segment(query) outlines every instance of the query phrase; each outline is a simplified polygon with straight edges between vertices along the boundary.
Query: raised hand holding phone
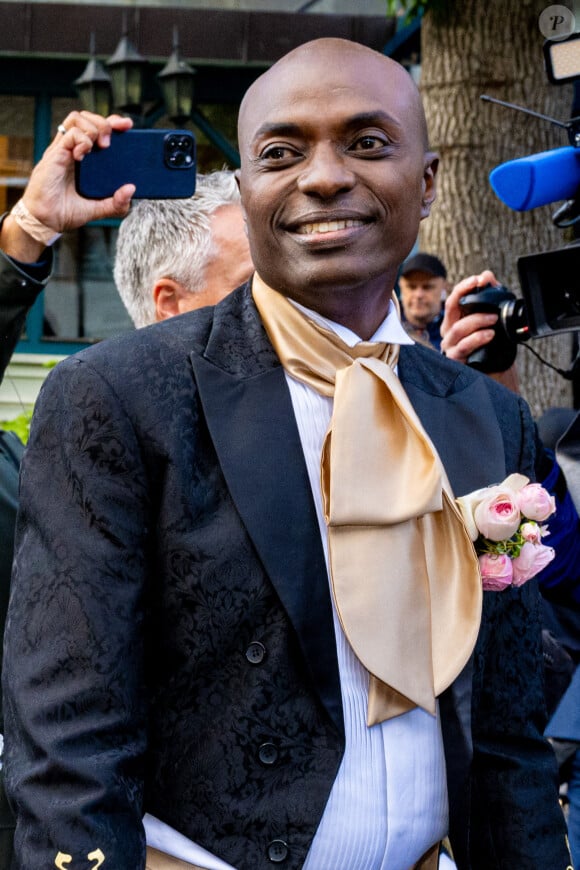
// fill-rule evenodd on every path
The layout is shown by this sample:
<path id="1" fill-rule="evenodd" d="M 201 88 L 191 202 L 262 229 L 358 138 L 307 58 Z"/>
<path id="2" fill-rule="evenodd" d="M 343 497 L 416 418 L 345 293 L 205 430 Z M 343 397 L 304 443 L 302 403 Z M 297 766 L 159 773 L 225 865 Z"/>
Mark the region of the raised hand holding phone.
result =
<path id="1" fill-rule="evenodd" d="M 112 133 L 109 146 L 103 149 L 96 144 L 88 154 L 75 166 L 75 181 L 77 192 L 85 198 L 102 199 L 112 196 L 115 190 L 128 182 L 135 186 L 134 198 L 158 199 L 189 198 L 195 191 L 196 164 L 195 159 L 195 139 L 191 132 L 184 130 L 138 129 Z"/>
<path id="2" fill-rule="evenodd" d="M 75 165 L 86 157 L 95 144 L 105 150 L 110 143 L 113 132 L 127 131 L 134 125 L 130 118 L 114 115 L 105 117 L 84 111 L 73 111 L 59 124 L 57 133 L 34 168 L 22 197 L 11 213 L 7 215 L 2 225 L 0 242 L 5 253 L 23 262 L 34 262 L 52 238 L 67 230 L 78 228 L 91 221 L 112 217 L 123 218 L 127 213 L 136 187 L 132 184 L 121 184 L 110 196 L 100 200 L 90 200 L 79 195 L 75 186 Z"/>

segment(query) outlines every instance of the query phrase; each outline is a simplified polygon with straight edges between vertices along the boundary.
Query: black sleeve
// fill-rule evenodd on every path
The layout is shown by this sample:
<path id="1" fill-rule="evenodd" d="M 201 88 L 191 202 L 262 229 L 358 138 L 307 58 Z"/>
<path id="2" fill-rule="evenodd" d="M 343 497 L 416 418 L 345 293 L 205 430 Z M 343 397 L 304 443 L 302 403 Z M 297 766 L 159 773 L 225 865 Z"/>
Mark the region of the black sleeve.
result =
<path id="1" fill-rule="evenodd" d="M 15 347 L 20 337 L 27 314 L 49 279 L 53 260 L 52 250 L 47 249 L 46 259 L 36 264 L 21 264 L 9 257 L 0 250 L 0 383 L 2 379 Z"/>

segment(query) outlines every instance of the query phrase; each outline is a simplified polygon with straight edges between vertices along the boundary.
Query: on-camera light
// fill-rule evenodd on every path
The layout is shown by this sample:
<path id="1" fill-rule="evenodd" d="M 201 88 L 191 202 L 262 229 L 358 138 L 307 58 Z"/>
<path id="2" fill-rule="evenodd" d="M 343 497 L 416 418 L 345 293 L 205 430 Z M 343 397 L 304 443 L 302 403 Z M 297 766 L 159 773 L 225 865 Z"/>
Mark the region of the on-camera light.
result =
<path id="1" fill-rule="evenodd" d="M 552 84 L 564 84 L 572 81 L 580 76 L 580 33 L 574 33 L 565 40 L 547 40 L 544 44 L 544 55 L 547 77 Z"/>

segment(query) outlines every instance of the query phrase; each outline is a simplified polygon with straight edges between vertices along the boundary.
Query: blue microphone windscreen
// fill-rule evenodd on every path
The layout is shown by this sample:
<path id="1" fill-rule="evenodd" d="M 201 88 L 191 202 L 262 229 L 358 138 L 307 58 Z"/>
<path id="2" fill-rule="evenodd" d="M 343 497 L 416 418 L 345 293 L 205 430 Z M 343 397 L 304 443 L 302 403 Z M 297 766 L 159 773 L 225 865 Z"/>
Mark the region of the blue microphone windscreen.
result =
<path id="1" fill-rule="evenodd" d="M 529 210 L 549 203 L 572 198 L 580 186 L 580 149 L 568 146 L 509 161 L 498 166 L 490 174 L 489 179 L 494 192 L 504 203 L 514 210 L 521 211 Z"/>

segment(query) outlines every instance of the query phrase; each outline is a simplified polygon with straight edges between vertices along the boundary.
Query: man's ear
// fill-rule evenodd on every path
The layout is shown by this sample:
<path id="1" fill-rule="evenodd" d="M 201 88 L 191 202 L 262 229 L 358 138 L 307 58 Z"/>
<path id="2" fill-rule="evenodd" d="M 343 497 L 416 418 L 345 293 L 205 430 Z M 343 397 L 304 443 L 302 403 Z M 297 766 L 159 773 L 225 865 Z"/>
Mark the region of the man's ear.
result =
<path id="1" fill-rule="evenodd" d="M 439 163 L 439 159 L 438 155 L 432 152 L 426 152 L 425 157 L 423 180 L 423 192 L 421 208 L 421 219 L 428 217 L 430 213 L 431 207 L 436 197 L 436 177 Z"/>
<path id="2" fill-rule="evenodd" d="M 241 169 L 237 169 L 234 172 L 234 176 L 241 196 Z M 244 230 L 247 237 L 248 234 L 247 221 L 245 209 L 241 201 L 240 204 L 242 211 L 244 223 Z"/>
<path id="3" fill-rule="evenodd" d="M 181 313 L 180 302 L 187 290 L 179 283 L 170 278 L 161 278 L 155 284 L 152 292 L 155 306 L 156 321 L 161 321 L 177 315 Z"/>

